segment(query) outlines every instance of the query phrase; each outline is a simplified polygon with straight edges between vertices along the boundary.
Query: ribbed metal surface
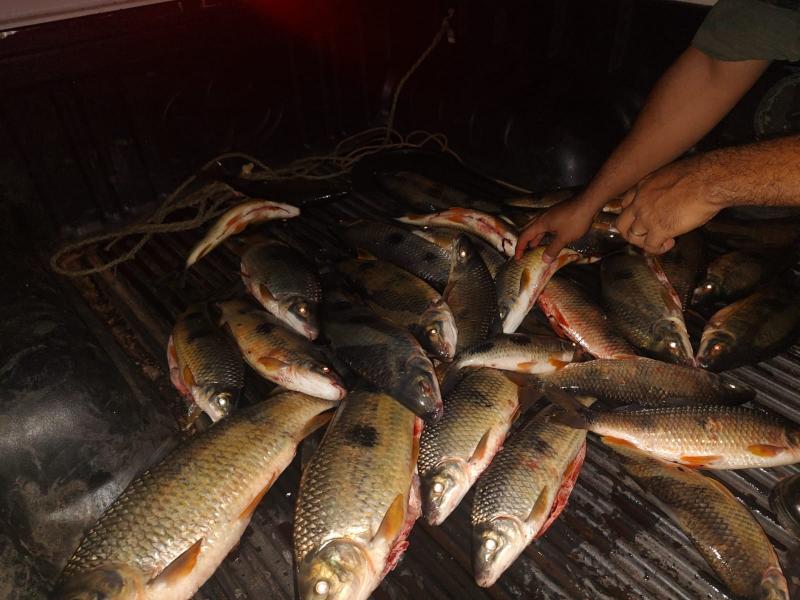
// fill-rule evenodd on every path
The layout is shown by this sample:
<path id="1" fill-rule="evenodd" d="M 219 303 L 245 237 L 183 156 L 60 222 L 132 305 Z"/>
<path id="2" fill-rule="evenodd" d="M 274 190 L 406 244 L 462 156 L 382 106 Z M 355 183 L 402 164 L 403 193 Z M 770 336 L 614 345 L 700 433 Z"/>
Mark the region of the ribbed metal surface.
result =
<path id="1" fill-rule="evenodd" d="M 610 451 L 591 439 L 584 468 L 566 510 L 543 538 L 532 544 L 492 589 L 482 590 L 472 582 L 469 516 L 472 493 L 442 527 L 432 527 L 420 520 L 413 531 L 405 558 L 373 595 L 380 599 L 421 598 L 630 598 L 665 599 L 730 598 L 682 532 L 643 496 L 636 484 L 620 474 Z M 95 275 L 96 283 L 120 302 L 121 312 L 133 320 L 144 346 L 161 362 L 172 321 L 188 302 L 230 291 L 239 277 L 236 257 L 221 247 L 190 270 L 184 289 L 178 286 L 178 272 L 197 232 L 155 238 L 134 261 L 120 266 L 113 275 Z M 202 599 L 293 598 L 291 543 L 292 512 L 299 481 L 299 459 L 282 475 L 261 504 L 240 545 L 197 595 Z M 718 477 L 751 509 L 772 540 L 795 593 L 800 583 L 800 561 L 796 538 L 777 524 L 766 498 L 777 479 L 799 471 L 798 467 L 718 473 Z M 315 253 L 319 247 L 335 253 L 336 241 L 331 229 L 340 221 L 361 217 L 386 218 L 395 207 L 380 207 L 365 199 L 347 198 L 334 203 L 304 208 L 301 218 L 266 226 L 274 236 L 294 242 L 300 249 Z M 736 377 L 758 389 L 757 403 L 800 423 L 800 348 L 794 347 L 783 355 L 756 366 L 738 369 Z M 257 383 L 250 392 L 251 398 L 260 394 Z"/>

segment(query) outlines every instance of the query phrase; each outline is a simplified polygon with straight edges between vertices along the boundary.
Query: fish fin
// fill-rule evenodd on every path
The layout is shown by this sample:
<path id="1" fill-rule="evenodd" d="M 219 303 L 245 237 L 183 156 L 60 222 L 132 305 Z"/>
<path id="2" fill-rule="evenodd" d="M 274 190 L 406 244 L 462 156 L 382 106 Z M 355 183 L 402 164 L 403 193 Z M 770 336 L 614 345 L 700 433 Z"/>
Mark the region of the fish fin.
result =
<path id="1" fill-rule="evenodd" d="M 443 291 L 442 290 L 441 298 L 443 298 L 446 303 L 452 291 L 455 286 L 455 282 L 452 278 L 448 277 L 447 283 Z"/>
<path id="2" fill-rule="evenodd" d="M 569 498 L 577 480 L 584 462 L 586 453 L 586 443 L 585 440 L 581 447 L 565 470 L 558 490 L 557 490 L 551 506 L 550 513 L 539 531 L 535 534 L 535 538 L 541 537 L 558 517 L 566 506 Z"/>
<path id="3" fill-rule="evenodd" d="M 288 365 L 284 362 L 272 357 L 262 357 L 257 360 L 258 364 L 262 366 L 267 370 L 271 372 L 281 370 Z"/>
<path id="4" fill-rule="evenodd" d="M 265 301 L 274 301 L 275 299 L 269 290 L 269 289 L 263 282 L 258 285 L 259 292 L 262 297 Z"/>
<path id="5" fill-rule="evenodd" d="M 520 279 L 519 292 L 521 294 L 526 290 L 531 283 L 532 277 L 530 269 L 524 268 L 521 275 Z"/>
<path id="6" fill-rule="evenodd" d="M 542 380 L 534 375 L 532 374 L 514 371 L 502 371 L 502 373 L 507 379 L 521 388 L 526 387 L 532 387 L 538 390 L 542 390 Z"/>
<path id="7" fill-rule="evenodd" d="M 550 385 L 546 385 L 544 389 L 544 393 L 548 400 L 562 409 L 563 411 L 553 416 L 553 421 L 576 429 L 588 429 L 589 425 L 589 421 L 590 411 L 579 402 L 576 398 L 557 387 Z"/>
<path id="8" fill-rule="evenodd" d="M 601 441 L 605 444 L 611 446 L 621 446 L 630 448 L 639 449 L 634 443 L 622 438 L 619 438 L 611 436 L 601 436 Z"/>
<path id="9" fill-rule="evenodd" d="M 420 445 L 421 435 L 415 435 L 412 440 L 412 465 L 416 466 L 417 465 L 420 453 Z"/>
<path id="10" fill-rule="evenodd" d="M 713 463 L 722 458 L 721 456 L 717 455 L 696 456 L 686 455 L 681 455 L 679 461 L 683 464 L 693 467 L 703 467 Z"/>
<path id="11" fill-rule="evenodd" d="M 753 455 L 761 457 L 773 457 L 785 451 L 786 447 L 764 444 L 755 444 L 747 447 L 747 450 Z"/>
<path id="12" fill-rule="evenodd" d="M 518 407 L 517 411 L 521 414 L 526 413 L 543 395 L 543 391 L 540 384 L 537 388 L 537 386 L 528 384 L 529 385 L 520 386 L 517 391 Z"/>
<path id="13" fill-rule="evenodd" d="M 326 411 L 311 418 L 304 426 L 301 431 L 298 439 L 304 439 L 320 428 L 328 424 L 332 418 L 333 414 L 333 411 Z"/>
<path id="14" fill-rule="evenodd" d="M 273 474 L 269 481 L 265 486 L 252 500 L 239 515 L 239 520 L 249 520 L 260 502 L 272 486 L 277 477 L 277 474 Z"/>
<path id="15" fill-rule="evenodd" d="M 480 462 L 486 455 L 489 450 L 489 444 L 491 437 L 492 430 L 491 428 L 485 432 L 475 449 L 469 461 L 470 463 Z"/>
<path id="16" fill-rule="evenodd" d="M 549 490 L 548 486 L 544 486 L 526 519 L 526 523 L 531 523 L 540 521 L 546 517 L 545 511 L 549 510 L 547 494 Z"/>
<path id="17" fill-rule="evenodd" d="M 373 537 L 373 540 L 386 540 L 388 543 L 394 541 L 401 532 L 405 522 L 406 511 L 404 495 L 398 494 L 385 514 L 383 519 L 377 531 Z"/>
<path id="18" fill-rule="evenodd" d="M 376 256 L 368 251 L 362 248 L 356 248 L 356 255 L 359 260 L 377 260 Z"/>
<path id="19" fill-rule="evenodd" d="M 196 381 L 191 370 L 189 366 L 185 366 L 182 373 L 183 382 L 185 383 L 186 387 L 190 389 L 190 388 L 194 387 Z"/>
<path id="20" fill-rule="evenodd" d="M 168 565 L 155 577 L 148 583 L 152 584 L 157 582 L 168 588 L 186 578 L 190 575 L 196 565 L 202 546 L 204 539 L 200 538 L 185 551 Z"/>
<path id="21" fill-rule="evenodd" d="M 170 335 L 168 342 L 167 355 L 168 353 L 168 362 L 170 363 L 170 367 L 177 366 L 178 359 L 176 350 L 174 344 L 174 340 L 172 335 Z"/>
<path id="22" fill-rule="evenodd" d="M 554 358 L 549 358 L 548 363 L 553 366 L 556 370 L 559 370 L 570 364 L 568 361 L 564 361 Z"/>

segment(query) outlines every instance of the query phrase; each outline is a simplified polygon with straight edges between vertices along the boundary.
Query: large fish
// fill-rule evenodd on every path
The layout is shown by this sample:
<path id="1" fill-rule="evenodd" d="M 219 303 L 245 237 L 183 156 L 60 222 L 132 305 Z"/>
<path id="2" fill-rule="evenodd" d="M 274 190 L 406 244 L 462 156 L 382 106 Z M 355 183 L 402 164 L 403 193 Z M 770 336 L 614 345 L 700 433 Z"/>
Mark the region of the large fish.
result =
<path id="1" fill-rule="evenodd" d="M 536 194 L 520 196 L 504 200 L 504 204 L 511 207 L 538 210 L 542 210 L 550 208 L 574 197 L 584 189 L 576 186 L 572 188 L 567 188 Z M 607 213 L 618 214 L 622 211 L 621 198 L 618 197 L 611 200 L 602 208 L 602 212 Z"/>
<path id="2" fill-rule="evenodd" d="M 439 525 L 456 507 L 480 474 L 489 464 L 503 443 L 518 410 L 518 387 L 501 372 L 493 369 L 480 369 L 468 374 L 444 399 L 444 416 L 434 425 L 425 427 L 420 441 L 419 471 L 421 479 L 423 512 L 429 523 Z"/>
<path id="3" fill-rule="evenodd" d="M 539 306 L 547 317 L 555 331 L 578 344 L 587 352 L 598 358 L 612 359 L 634 356 L 636 351 L 616 331 L 608 318 L 601 308 L 591 300 L 587 294 L 576 284 L 569 280 L 556 275 L 548 283 L 541 292 L 537 300 Z"/>
<path id="4" fill-rule="evenodd" d="M 701 233 L 696 230 L 677 237 L 675 246 L 669 251 L 658 257 L 659 264 L 680 300 L 682 309 L 687 307 L 701 270 L 704 257 L 704 243 Z"/>
<path id="5" fill-rule="evenodd" d="M 800 237 L 800 222 L 797 218 L 743 219 L 732 218 L 725 216 L 718 216 L 705 224 L 702 228 L 704 234 L 723 243 L 732 248 L 753 249 L 772 249 L 787 248 L 793 245 Z"/>
<path id="6" fill-rule="evenodd" d="M 221 313 L 221 323 L 230 333 L 248 364 L 261 376 L 283 387 L 336 402 L 345 396 L 346 391 L 341 381 L 317 347 L 298 334 L 286 328 L 274 317 L 248 301 L 236 299 L 218 303 Z"/>
<path id="7" fill-rule="evenodd" d="M 231 341 L 211 320 L 203 305 L 193 305 L 178 317 L 169 340 L 167 354 L 171 381 L 178 391 L 204 412 L 215 422 L 226 416 L 236 404 L 244 386 L 244 365 L 236 347 Z"/>
<path id="8" fill-rule="evenodd" d="M 595 397 L 615 406 L 626 405 L 637 405 L 651 407 L 662 407 L 671 405 L 714 404 L 736 405 L 752 400 L 756 394 L 750 387 L 727 378 L 701 369 L 686 367 L 643 357 L 625 359 L 600 359 L 567 365 L 563 368 L 540 377 L 545 382 L 574 395 Z"/>
<path id="9" fill-rule="evenodd" d="M 705 274 L 694 290 L 692 301 L 694 305 L 710 305 L 718 301 L 731 301 L 740 299 L 755 291 L 760 285 L 765 283 L 786 266 L 788 261 L 775 254 L 767 254 L 737 250 L 720 255 L 709 264 Z"/>
<path id="10" fill-rule="evenodd" d="M 800 427 L 764 412 L 739 406 L 699 405 L 652 408 L 623 409 L 615 411 L 602 411 L 583 407 L 570 395 L 548 387 L 547 396 L 569 411 L 562 419 L 565 424 L 591 431 L 601 436 L 606 444 L 633 447 L 662 459 L 690 466 L 709 469 L 739 469 L 773 467 L 800 462 Z"/>
<path id="11" fill-rule="evenodd" d="M 724 370 L 747 364 L 752 364 L 775 354 L 794 341 L 800 331 L 800 304 L 794 291 L 779 285 L 773 284 L 716 312 L 708 321 L 704 329 L 696 358 L 698 365 L 715 371 Z"/>
<path id="12" fill-rule="evenodd" d="M 378 260 L 359 261 L 354 259 L 337 263 L 337 270 L 344 274 L 357 289 L 367 303 L 377 314 L 410 331 L 427 351 L 440 360 L 449 361 L 454 357 L 457 343 L 457 329 L 451 310 L 439 293 L 421 279 L 390 263 Z"/>
<path id="13" fill-rule="evenodd" d="M 449 254 L 452 249 L 455 239 L 462 234 L 458 229 L 437 228 L 423 228 L 411 230 L 414 234 L 440 247 Z M 466 234 L 477 250 L 487 267 L 493 279 L 498 270 L 506 261 L 506 257 L 480 238 Z"/>
<path id="14" fill-rule="evenodd" d="M 602 294 L 607 313 L 616 327 L 630 343 L 663 360 L 690 366 L 694 365 L 693 352 L 684 320 L 680 300 L 655 259 L 636 252 L 630 251 L 608 257 L 601 262 Z"/>
<path id="15" fill-rule="evenodd" d="M 793 532 L 800 539 L 800 473 L 798 473 L 783 479 L 777 483 L 770 494 L 770 504 L 776 514 L 781 525 Z"/>
<path id="16" fill-rule="evenodd" d="M 300 254 L 282 242 L 270 241 L 256 244 L 246 249 L 241 260 L 241 272 L 246 288 L 264 308 L 292 329 L 313 341 L 319 335 L 318 308 L 321 299 L 321 286 L 315 267 Z"/>
<path id="17" fill-rule="evenodd" d="M 517 240 L 517 234 L 509 224 L 497 217 L 476 210 L 463 208 L 453 208 L 448 210 L 430 214 L 408 215 L 396 219 L 401 222 L 418 226 L 449 227 L 473 234 L 487 242 L 499 252 L 508 257 L 514 256 Z"/>
<path id="18" fill-rule="evenodd" d="M 324 306 L 326 334 L 337 356 L 354 371 L 378 389 L 387 393 L 426 421 L 434 421 L 441 416 L 442 402 L 438 381 L 435 375 L 433 365 L 416 339 L 407 330 L 380 317 L 366 306 L 329 295 Z"/>
<path id="19" fill-rule="evenodd" d="M 322 442 L 303 473 L 295 511 L 294 532 L 294 552 L 300 600 L 365 600 L 389 571 L 393 569 L 408 545 L 406 538 L 420 513 L 419 486 L 416 470 L 420 422 L 413 414 L 387 395 L 354 390 L 341 405 Z"/>
<path id="20" fill-rule="evenodd" d="M 422 279 L 438 291 L 442 291 L 446 288 L 450 267 L 450 257 L 449 252 L 397 225 L 374 221 L 357 221 L 341 229 L 342 239 L 352 248 L 399 266 Z"/>
<path id="21" fill-rule="evenodd" d="M 509 260 L 498 272 L 496 279 L 497 301 L 503 333 L 514 333 L 534 305 L 538 297 L 556 271 L 567 264 L 581 259 L 581 255 L 574 250 L 562 249 L 557 257 L 550 263 L 546 263 L 542 258 L 546 248 L 541 246 L 526 251 L 519 260 Z"/>
<path id="22" fill-rule="evenodd" d="M 249 224 L 276 219 L 285 219 L 295 217 L 300 214 L 300 209 L 291 205 L 263 200 L 252 200 L 235 206 L 220 216 L 201 240 L 192 249 L 185 264 L 187 269 L 207 254 L 227 238 L 244 230 Z"/>
<path id="23" fill-rule="evenodd" d="M 187 441 L 158 464 L 135 479 L 86 534 L 62 573 L 55 595 L 56 600 L 182 600 L 190 598 L 211 575 L 243 534 L 257 505 L 276 479 L 291 462 L 299 441 L 329 420 L 330 402 L 293 392 L 284 392 L 240 411 Z"/>
<path id="24" fill-rule="evenodd" d="M 485 341 L 497 323 L 498 315 L 495 284 L 484 262 L 466 235 L 460 235 L 454 240 L 450 255 L 450 273 L 447 287 L 443 294 L 443 298 L 452 311 L 458 333 L 456 354 Z"/>
<path id="25" fill-rule="evenodd" d="M 658 460 L 631 448 L 613 446 L 624 469 L 643 489 L 654 497 L 666 512 L 681 528 L 712 569 L 736 597 L 749 600 L 789 600 L 788 587 L 775 552 L 767 536 L 747 509 L 719 482 L 692 469 Z"/>
<path id="26" fill-rule="evenodd" d="M 467 207 L 494 214 L 500 212 L 500 207 L 495 203 L 489 200 L 475 197 L 461 190 L 441 182 L 433 180 L 421 174 L 407 171 L 396 172 L 378 172 L 375 176 L 379 184 L 391 195 L 400 201 L 411 206 L 416 210 L 427 212 L 446 210 L 453 207 Z"/>
<path id="27" fill-rule="evenodd" d="M 551 419 L 558 408 L 550 406 L 539 412 L 512 435 L 477 482 L 471 517 L 473 532 L 473 563 L 476 582 L 482 587 L 491 587 L 533 540 L 543 535 L 565 507 L 579 474 L 586 452 L 586 431 L 574 430 Z"/>

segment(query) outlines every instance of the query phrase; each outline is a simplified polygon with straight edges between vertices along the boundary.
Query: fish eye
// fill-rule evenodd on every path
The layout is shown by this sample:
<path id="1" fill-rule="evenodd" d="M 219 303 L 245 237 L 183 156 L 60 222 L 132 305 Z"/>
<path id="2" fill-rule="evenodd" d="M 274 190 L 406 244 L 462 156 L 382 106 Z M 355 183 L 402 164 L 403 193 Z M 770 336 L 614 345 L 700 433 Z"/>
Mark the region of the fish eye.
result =
<path id="1" fill-rule="evenodd" d="M 438 333 L 436 329 L 434 328 L 430 328 L 427 332 L 428 336 L 433 337 L 438 335 Z"/>
<path id="2" fill-rule="evenodd" d="M 710 290 L 714 287 L 713 286 L 711 283 L 707 283 L 704 287 L 706 288 L 704 289 Z"/>
<path id="3" fill-rule="evenodd" d="M 445 487 L 443 483 L 438 481 L 436 482 L 435 482 L 432 488 L 434 493 L 439 494 L 443 493 Z"/>
<path id="4" fill-rule="evenodd" d="M 712 346 L 712 350 L 715 352 L 718 352 L 722 350 L 723 348 L 722 344 L 721 343 L 717 343 Z"/>
<path id="5" fill-rule="evenodd" d="M 326 366 L 322 366 L 320 370 L 321 370 L 321 372 L 325 374 L 329 374 L 331 371 L 330 367 Z"/>
<path id="6" fill-rule="evenodd" d="M 304 304 L 300 304 L 297 309 L 297 311 L 300 315 L 304 316 L 308 314 L 308 307 Z"/>
<path id="7" fill-rule="evenodd" d="M 323 579 L 319 579 L 315 584 L 314 589 L 315 593 L 322 596 L 326 596 L 330 589 L 330 585 L 328 581 Z"/>
<path id="8" fill-rule="evenodd" d="M 676 349 L 678 346 L 677 342 L 673 341 L 669 341 L 668 346 L 672 349 Z"/>
<path id="9" fill-rule="evenodd" d="M 220 406 L 224 406 L 228 403 L 227 398 L 223 397 L 219 397 L 218 399 L 218 403 Z"/>
<path id="10" fill-rule="evenodd" d="M 494 552 L 498 547 L 498 541 L 493 538 L 487 538 L 484 542 L 484 548 L 489 552 Z"/>
<path id="11" fill-rule="evenodd" d="M 467 252 L 465 249 L 461 249 L 459 252 L 459 256 L 462 258 L 466 258 L 467 256 Z"/>

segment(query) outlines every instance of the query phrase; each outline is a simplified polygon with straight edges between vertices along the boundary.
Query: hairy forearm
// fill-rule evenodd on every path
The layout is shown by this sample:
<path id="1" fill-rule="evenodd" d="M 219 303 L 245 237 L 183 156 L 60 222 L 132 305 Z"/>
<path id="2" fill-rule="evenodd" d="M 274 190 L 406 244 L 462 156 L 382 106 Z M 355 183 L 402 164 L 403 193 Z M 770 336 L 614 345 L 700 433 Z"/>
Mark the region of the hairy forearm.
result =
<path id="1" fill-rule="evenodd" d="M 709 183 L 710 201 L 721 208 L 732 206 L 751 205 L 770 205 L 775 206 L 800 205 L 800 134 L 788 137 L 712 151 L 692 158 L 697 174 Z"/>
<path id="2" fill-rule="evenodd" d="M 584 192 L 587 201 L 598 209 L 609 199 L 626 191 L 647 175 L 681 155 L 714 127 L 748 90 L 768 66 L 768 61 L 751 61 L 727 62 L 714 59 L 693 48 L 688 48 L 664 74 L 655 86 L 629 134 L 612 154 Z"/>

